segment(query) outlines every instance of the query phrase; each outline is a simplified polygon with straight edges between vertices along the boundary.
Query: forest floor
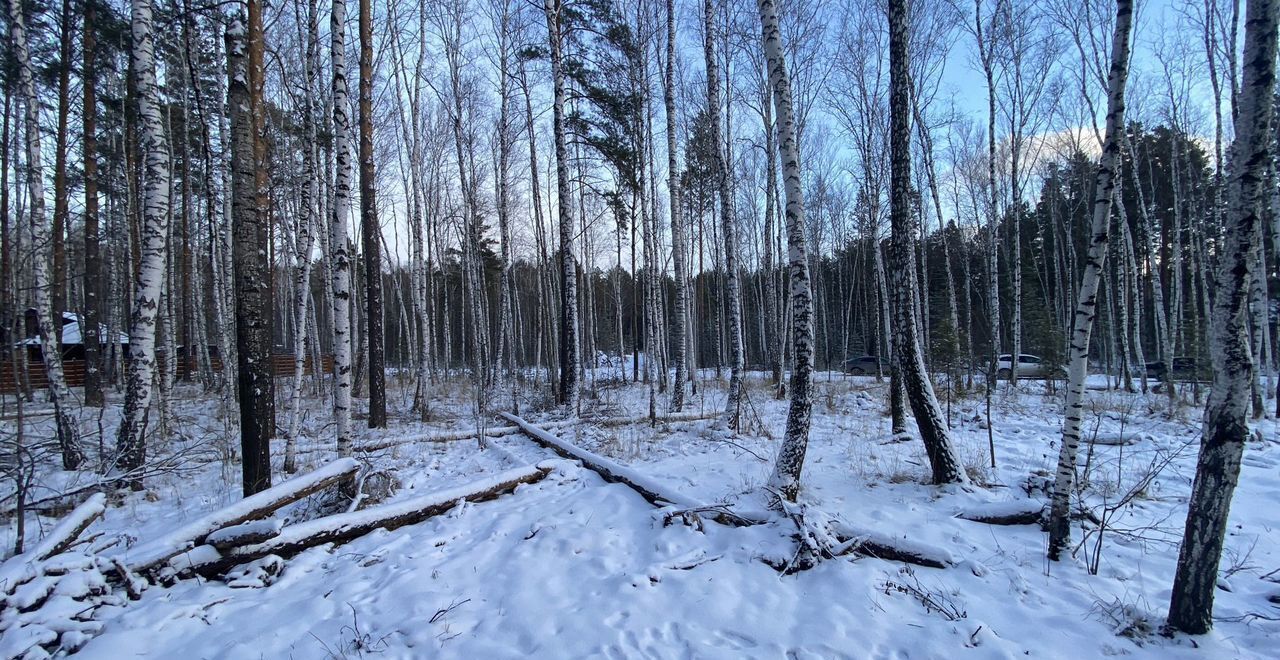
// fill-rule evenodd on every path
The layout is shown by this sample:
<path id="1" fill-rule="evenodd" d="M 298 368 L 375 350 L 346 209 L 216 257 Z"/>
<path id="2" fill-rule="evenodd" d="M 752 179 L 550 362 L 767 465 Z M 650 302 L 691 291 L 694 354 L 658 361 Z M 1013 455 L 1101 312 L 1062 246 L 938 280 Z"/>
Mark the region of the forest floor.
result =
<path id="1" fill-rule="evenodd" d="M 828 520 L 948 551 L 955 566 L 936 570 L 865 557 L 843 556 L 787 576 L 769 566 L 795 555 L 794 527 L 789 522 L 746 527 L 664 524 L 663 514 L 630 489 L 563 461 L 549 477 L 493 501 L 463 505 L 421 524 L 373 533 L 341 546 L 313 548 L 289 560 L 275 584 L 254 589 L 195 579 L 146 590 L 139 601 L 106 612 L 104 630 L 79 653 L 86 658 L 565 657 L 654 658 L 1087 658 L 1118 655 L 1151 658 L 1275 658 L 1280 645 L 1280 608 L 1267 600 L 1280 594 L 1280 436 L 1275 421 L 1264 420 L 1246 451 L 1217 598 L 1215 631 L 1199 638 L 1161 636 L 1196 455 L 1201 406 L 1189 403 L 1171 409 L 1165 396 L 1091 390 L 1087 399 L 1086 436 L 1092 438 L 1082 502 L 1104 526 L 1075 527 L 1076 552 L 1058 564 L 1045 561 L 1046 536 L 1036 525 L 996 526 L 955 518 L 959 512 L 1006 500 L 1045 499 L 1060 440 L 1061 400 L 1035 381 L 993 396 L 995 468 L 991 468 L 983 398 L 962 396 L 949 405 L 951 424 L 974 488 L 933 487 L 920 441 L 892 441 L 885 385 L 872 379 L 820 374 L 801 498 L 807 520 Z M 693 498 L 759 511 L 787 412 L 769 385 L 752 374 L 743 432 L 731 435 L 719 420 L 610 426 L 587 423 L 551 430 L 564 440 L 608 457 Z M 112 506 L 97 527 L 146 540 L 239 497 L 235 441 L 224 432 L 225 404 L 179 388 L 170 427 L 179 439 L 151 453 L 177 466 Z M 365 460 L 394 477 L 391 501 L 439 491 L 556 456 L 522 434 L 488 439 L 488 450 L 473 440 L 403 444 L 369 454 Z M 426 422 L 409 413 L 412 392 L 390 382 L 391 428 L 360 433 L 357 443 L 474 426 L 470 386 L 461 380 L 435 387 Z M 601 381 L 583 405 L 583 415 L 641 417 L 649 405 L 646 385 Z M 332 460 L 329 419 L 322 396 L 313 395 L 303 426 L 303 471 Z M 723 406 L 723 386 L 708 378 L 685 410 L 714 412 Z M 84 476 L 52 472 L 41 477 L 40 489 L 68 488 Z M 525 400 L 522 412 L 534 424 L 555 420 L 555 412 Z M 28 538 L 35 538 L 54 520 L 29 517 Z M 285 511 L 296 519 L 312 514 L 317 504 L 305 501 Z M 0 542 L 12 548 L 13 523 L 0 532 Z M 283 427 L 290 413 L 282 404 L 277 417 Z"/>

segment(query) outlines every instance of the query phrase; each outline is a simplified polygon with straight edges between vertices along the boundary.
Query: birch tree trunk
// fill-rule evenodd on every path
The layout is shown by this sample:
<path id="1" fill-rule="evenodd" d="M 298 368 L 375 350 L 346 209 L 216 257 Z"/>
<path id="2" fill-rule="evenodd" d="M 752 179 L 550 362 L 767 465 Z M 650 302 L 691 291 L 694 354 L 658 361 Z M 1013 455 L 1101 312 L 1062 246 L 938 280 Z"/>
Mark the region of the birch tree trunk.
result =
<path id="1" fill-rule="evenodd" d="M 373 154 L 372 84 L 373 46 L 371 0 L 359 0 L 360 57 L 359 106 L 360 137 L 359 148 L 361 205 L 361 226 L 364 255 L 367 322 L 366 331 L 368 346 L 369 408 L 368 428 L 386 428 L 387 420 L 385 386 L 385 353 L 383 319 L 381 228 L 377 217 L 375 178 Z"/>
<path id="2" fill-rule="evenodd" d="M 979 57 L 985 76 L 988 92 L 988 122 L 987 129 L 988 147 L 987 176 L 989 206 L 987 210 L 989 231 L 987 247 L 987 281 L 991 354 L 987 379 L 987 390 L 991 389 L 996 377 L 996 368 L 1001 347 L 1000 334 L 1000 313 L 997 239 L 999 222 L 998 199 L 996 184 L 996 153 L 995 132 L 996 110 L 994 71 L 994 44 L 990 43 L 995 36 L 987 33 L 988 40 L 984 40 L 982 13 L 982 0 L 975 0 L 975 26 Z M 1011 361 L 1010 380 L 1016 382 L 1017 355 L 1013 355 Z M 988 396 L 988 425 L 990 425 L 990 402 Z"/>
<path id="3" fill-rule="evenodd" d="M 346 75 L 345 34 L 346 0 L 332 0 L 330 54 L 332 73 L 332 104 L 335 164 L 334 197 L 328 226 L 333 310 L 332 316 L 335 388 L 334 405 L 337 450 L 339 457 L 351 456 L 352 357 L 351 320 L 351 265 L 348 236 L 348 218 L 350 214 L 352 177 L 350 139 L 350 111 Z"/>
<path id="4" fill-rule="evenodd" d="M 302 388 L 305 371 L 308 319 L 312 262 L 311 258 L 319 215 L 319 173 L 316 163 L 318 136 L 316 122 L 318 111 L 318 77 L 320 68 L 318 10 L 315 0 L 307 2 L 307 23 L 304 70 L 303 129 L 307 142 L 303 147 L 303 184 L 300 194 L 300 217 L 297 222 L 296 249 L 294 257 L 294 369 L 291 396 L 291 408 L 283 472 L 290 474 L 296 471 L 296 444 L 301 420 Z"/>
<path id="5" fill-rule="evenodd" d="M 156 362 L 155 347 L 156 321 L 166 263 L 170 194 L 170 164 L 161 115 L 155 68 L 152 7 L 151 0 L 132 0 L 131 20 L 132 40 L 131 61 L 137 94 L 138 116 L 142 125 L 142 144 L 145 174 L 144 178 L 137 276 L 130 328 L 130 343 L 124 408 L 118 436 L 118 468 L 125 472 L 142 466 L 145 461 L 145 430 Z M 140 479 L 133 479 L 129 485 L 137 491 L 142 487 Z"/>
<path id="6" fill-rule="evenodd" d="M 102 360 L 100 340 L 100 303 L 98 295 L 101 287 L 101 260 L 99 248 L 99 220 L 96 124 L 96 50 L 95 3 L 90 0 L 84 4 L 83 31 L 83 105 L 82 122 L 84 170 L 84 266 L 83 287 L 85 300 L 82 327 L 86 366 L 84 402 L 86 406 L 102 408 L 104 404 L 104 395 L 101 382 Z"/>
<path id="7" fill-rule="evenodd" d="M 1256 265 L 1256 241 L 1262 229 L 1265 170 L 1270 157 L 1277 50 L 1277 9 L 1280 5 L 1274 0 L 1249 0 L 1247 9 L 1242 88 L 1236 134 L 1223 247 L 1219 259 L 1213 321 L 1210 325 L 1214 383 L 1205 410 L 1200 451 L 1172 593 L 1168 627 L 1191 634 L 1204 634 L 1212 628 L 1213 603 L 1231 503 L 1238 480 L 1245 442 L 1248 437 L 1249 392 L 1254 364 L 1248 341 L 1247 296 L 1251 271 Z"/>
<path id="8" fill-rule="evenodd" d="M 786 200 L 785 213 L 788 249 L 793 361 L 788 412 L 784 439 L 768 484 L 782 497 L 793 502 L 797 498 L 810 429 L 812 408 L 811 387 L 813 364 L 813 308 L 806 239 L 804 197 L 800 169 L 796 119 L 792 103 L 792 91 L 783 48 L 776 0 L 757 0 L 763 43 L 778 121 L 777 126 Z"/>
<path id="9" fill-rule="evenodd" d="M 580 367 L 578 343 L 579 326 L 578 297 L 576 282 L 576 267 L 573 249 L 575 227 L 573 202 L 570 185 L 565 118 L 566 93 L 563 66 L 561 20 L 564 9 L 563 0 L 545 0 L 544 8 L 547 22 L 554 98 L 553 103 L 553 129 L 557 176 L 557 198 L 559 221 L 561 280 L 560 369 L 560 387 L 557 401 L 575 414 L 579 406 L 578 384 Z"/>
<path id="10" fill-rule="evenodd" d="M 738 262 L 738 243 L 730 189 L 730 167 L 725 158 L 724 137 L 722 133 L 720 95 L 720 76 L 715 53 L 715 38 L 716 34 L 712 0 L 703 0 L 704 33 L 703 38 L 707 93 L 707 106 L 709 129 L 715 146 L 711 155 L 719 200 L 721 230 L 724 247 L 724 281 L 727 310 L 725 333 L 728 341 L 730 373 L 725 419 L 731 429 L 737 430 L 741 413 L 743 354 L 742 309 L 740 277 Z"/>
<path id="11" fill-rule="evenodd" d="M 664 94 L 668 164 L 668 183 L 675 293 L 673 328 L 674 342 L 672 359 L 675 364 L 674 384 L 672 393 L 671 410 L 679 413 L 684 407 L 688 360 L 687 356 L 688 340 L 688 269 L 686 263 L 686 242 L 684 222 L 682 217 L 681 194 L 678 164 L 675 96 L 676 56 L 676 37 L 674 0 L 666 0 L 666 50 Z"/>
<path id="12" fill-rule="evenodd" d="M 51 293 L 55 283 L 51 282 L 49 244 L 49 228 L 46 224 L 41 146 L 39 132 L 39 102 L 35 88 L 32 65 L 28 51 L 23 11 L 19 0 L 11 0 L 9 4 L 11 44 L 18 71 L 18 82 L 25 109 L 25 134 L 27 154 L 27 179 L 30 235 L 32 239 L 34 299 L 38 323 L 39 338 L 49 385 L 50 398 L 55 410 L 55 421 L 63 468 L 67 470 L 77 470 L 85 458 L 78 442 L 76 423 L 71 410 L 73 399 L 64 377 L 60 341 L 62 315 L 52 309 Z"/>
<path id="13" fill-rule="evenodd" d="M 1052 499 L 1048 558 L 1056 561 L 1070 544 L 1070 499 L 1075 483 L 1076 458 L 1079 450 L 1084 394 L 1092 327 L 1097 311 L 1097 296 L 1109 242 L 1110 215 L 1116 186 L 1125 110 L 1125 88 L 1128 72 L 1132 0 L 1117 0 L 1108 84 L 1108 108 L 1102 152 L 1096 172 L 1089 247 L 1079 288 L 1070 344 L 1069 366 L 1062 438 Z"/>
<path id="14" fill-rule="evenodd" d="M 895 352 L 901 379 L 932 469 L 932 480 L 934 484 L 968 483 L 960 458 L 952 443 L 945 420 L 927 373 L 921 341 L 920 320 L 917 316 L 919 292 L 914 241 L 917 235 L 912 218 L 912 184 L 910 171 L 911 97 L 910 65 L 908 50 L 908 29 L 907 0 L 890 0 L 888 6 L 890 74 L 890 221 L 891 227 L 890 266 L 893 272 L 895 303 Z"/>

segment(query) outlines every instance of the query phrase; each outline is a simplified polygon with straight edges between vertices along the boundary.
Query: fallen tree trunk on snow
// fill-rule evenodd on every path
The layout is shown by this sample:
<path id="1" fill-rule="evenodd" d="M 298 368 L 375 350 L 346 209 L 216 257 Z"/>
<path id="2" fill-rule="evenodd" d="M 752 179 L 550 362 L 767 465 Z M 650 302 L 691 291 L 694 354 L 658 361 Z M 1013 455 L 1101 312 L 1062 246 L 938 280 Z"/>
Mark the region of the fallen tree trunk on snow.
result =
<path id="1" fill-rule="evenodd" d="M 60 521 L 36 547 L 20 556 L 38 560 L 45 560 L 68 549 L 90 525 L 101 517 L 106 509 L 106 496 L 102 493 L 96 493 L 88 498 Z"/>
<path id="2" fill-rule="evenodd" d="M 852 553 L 868 557 L 901 562 L 933 568 L 947 568 L 955 564 L 954 556 L 944 548 L 921 542 L 873 531 L 856 529 L 845 525 L 836 525 L 835 532 L 842 544 L 833 549 L 832 554 L 836 556 Z"/>
<path id="3" fill-rule="evenodd" d="M 245 498 L 225 508 L 215 511 L 156 540 L 142 544 L 128 551 L 123 558 L 123 564 L 133 572 L 143 574 L 162 565 L 173 557 L 194 547 L 204 544 L 209 536 L 222 529 L 268 516 L 280 508 L 345 480 L 354 478 L 359 469 L 359 464 L 353 457 L 335 461 L 321 468 Z"/>
<path id="4" fill-rule="evenodd" d="M 525 434 L 539 444 L 555 452 L 565 458 L 581 462 L 584 466 L 600 475 L 606 482 L 623 484 L 632 489 L 647 501 L 658 507 L 672 505 L 686 509 L 708 509 L 704 504 L 682 494 L 676 492 L 623 465 L 609 459 L 566 442 L 542 429 L 527 422 L 521 418 L 507 413 L 500 414 L 521 428 Z"/>
<path id="5" fill-rule="evenodd" d="M 961 519 L 988 524 L 999 525 L 1029 525 L 1042 523 L 1045 519 L 1046 505 L 1036 500 L 1026 499 L 1001 502 L 995 502 L 983 504 L 962 510 L 955 516 Z"/>
<path id="6" fill-rule="evenodd" d="M 745 526 L 768 523 L 777 517 L 764 512 L 736 511 L 732 508 L 701 503 L 661 485 L 629 468 L 611 460 L 570 444 L 514 415 L 501 413 L 503 417 L 521 427 L 530 438 L 566 458 L 579 461 L 587 468 L 599 474 L 605 481 L 627 485 L 652 504 L 659 507 L 674 505 L 687 512 L 706 514 L 718 522 L 732 526 Z M 835 530 L 838 543 L 829 553 L 834 556 L 850 553 L 936 568 L 945 568 L 955 563 L 949 552 L 941 548 L 879 533 L 856 530 L 844 525 Z"/>
<path id="7" fill-rule="evenodd" d="M 64 552 L 77 541 L 82 533 L 105 512 L 105 494 L 97 493 L 87 499 L 66 516 L 34 547 L 23 553 L 10 558 L 0 565 L 0 594 L 12 593 L 15 588 L 35 577 L 39 572 L 37 564 Z"/>
<path id="8" fill-rule="evenodd" d="M 286 527 L 276 536 L 261 543 L 231 548 L 220 552 L 211 546 L 201 546 L 176 567 L 182 571 L 193 571 L 206 576 L 216 575 L 238 565 L 272 555 L 288 557 L 308 548 L 330 543 L 344 543 L 379 529 L 392 530 L 417 523 L 450 510 L 463 501 L 471 503 L 491 500 L 515 490 L 518 485 L 537 483 L 553 471 L 553 465 L 543 464 L 513 469 L 474 483 L 407 500 L 353 512 L 332 515 Z"/>

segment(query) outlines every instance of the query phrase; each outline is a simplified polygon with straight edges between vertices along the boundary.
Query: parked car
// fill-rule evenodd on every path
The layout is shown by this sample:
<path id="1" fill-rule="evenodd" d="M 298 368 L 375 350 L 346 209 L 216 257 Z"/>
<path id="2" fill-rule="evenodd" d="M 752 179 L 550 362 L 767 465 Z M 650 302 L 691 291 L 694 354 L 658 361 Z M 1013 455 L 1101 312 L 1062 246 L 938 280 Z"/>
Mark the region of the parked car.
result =
<path id="1" fill-rule="evenodd" d="M 1018 357 L 1017 373 L 1018 378 L 1033 379 L 1056 378 L 1065 376 L 1065 370 L 1060 367 L 1055 367 L 1043 361 L 1040 357 L 1021 353 Z M 1001 379 L 1009 379 L 1013 371 L 1012 355 L 1008 354 L 998 356 L 996 367 L 996 378 Z"/>
<path id="2" fill-rule="evenodd" d="M 1164 361 L 1151 362 L 1146 364 L 1146 373 L 1148 378 L 1154 379 L 1164 382 L 1168 380 L 1177 381 L 1194 381 L 1207 379 L 1207 375 L 1198 363 L 1194 357 L 1184 356 L 1182 357 L 1174 357 L 1172 361 L 1172 370 L 1168 369 Z"/>
<path id="3" fill-rule="evenodd" d="M 879 357 L 868 355 L 847 359 L 844 363 L 844 373 L 852 375 L 875 375 L 881 373 L 881 366 Z"/>

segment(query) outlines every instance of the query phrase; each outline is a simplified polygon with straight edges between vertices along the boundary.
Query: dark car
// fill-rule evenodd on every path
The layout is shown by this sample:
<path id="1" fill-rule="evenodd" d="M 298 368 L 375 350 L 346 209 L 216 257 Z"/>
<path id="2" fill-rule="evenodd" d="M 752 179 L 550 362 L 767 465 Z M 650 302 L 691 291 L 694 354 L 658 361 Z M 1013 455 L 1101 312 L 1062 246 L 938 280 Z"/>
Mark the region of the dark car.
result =
<path id="1" fill-rule="evenodd" d="M 851 375 L 873 375 L 881 373 L 881 365 L 878 357 L 867 355 L 848 359 L 844 363 L 844 372 Z"/>
<path id="2" fill-rule="evenodd" d="M 1146 373 L 1148 378 L 1159 380 L 1163 382 L 1168 380 L 1177 381 L 1194 381 L 1203 379 L 1204 373 L 1194 357 L 1184 357 L 1173 357 L 1171 370 L 1167 368 L 1164 361 L 1151 362 L 1146 364 Z"/>

